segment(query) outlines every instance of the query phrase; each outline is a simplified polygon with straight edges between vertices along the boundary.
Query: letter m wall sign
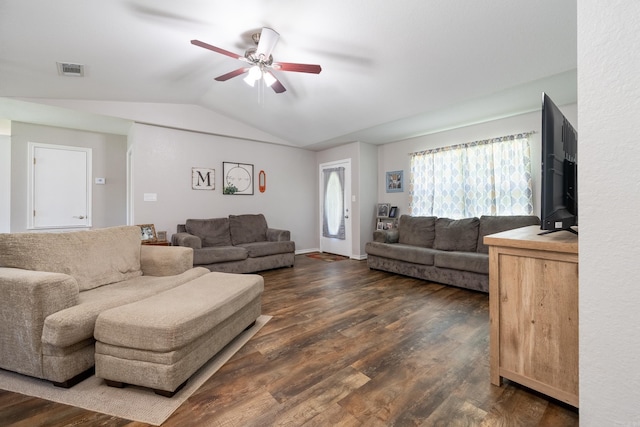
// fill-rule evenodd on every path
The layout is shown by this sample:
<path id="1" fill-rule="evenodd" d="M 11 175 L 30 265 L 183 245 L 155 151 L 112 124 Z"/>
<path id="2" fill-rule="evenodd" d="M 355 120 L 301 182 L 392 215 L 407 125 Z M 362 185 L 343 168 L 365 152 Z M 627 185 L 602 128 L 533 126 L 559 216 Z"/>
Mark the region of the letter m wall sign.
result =
<path id="1" fill-rule="evenodd" d="M 192 189 L 197 190 L 215 190 L 215 170 L 206 168 L 198 168 L 194 167 L 192 170 Z"/>

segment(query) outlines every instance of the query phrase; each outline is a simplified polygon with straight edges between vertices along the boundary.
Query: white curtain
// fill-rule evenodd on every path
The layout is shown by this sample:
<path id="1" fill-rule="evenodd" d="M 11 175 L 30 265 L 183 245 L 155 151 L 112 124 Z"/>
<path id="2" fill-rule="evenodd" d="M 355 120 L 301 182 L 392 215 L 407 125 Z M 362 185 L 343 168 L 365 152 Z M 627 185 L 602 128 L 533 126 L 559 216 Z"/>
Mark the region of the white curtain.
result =
<path id="1" fill-rule="evenodd" d="M 409 187 L 410 213 L 416 216 L 432 216 L 455 218 L 478 217 L 482 215 L 529 215 L 533 213 L 531 166 L 529 140 L 530 132 L 459 145 L 412 153 Z"/>

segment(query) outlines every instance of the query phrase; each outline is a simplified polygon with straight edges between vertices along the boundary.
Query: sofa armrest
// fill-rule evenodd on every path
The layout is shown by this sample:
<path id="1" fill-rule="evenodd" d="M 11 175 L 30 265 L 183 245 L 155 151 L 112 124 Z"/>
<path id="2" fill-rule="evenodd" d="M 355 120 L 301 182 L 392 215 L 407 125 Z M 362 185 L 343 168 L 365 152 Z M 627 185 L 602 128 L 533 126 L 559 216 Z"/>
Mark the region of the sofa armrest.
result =
<path id="1" fill-rule="evenodd" d="M 374 231 L 373 236 L 373 241 L 383 243 L 398 243 L 399 239 L 399 233 L 397 229 L 393 229 L 389 230 L 378 230 Z"/>
<path id="2" fill-rule="evenodd" d="M 144 276 L 168 276 L 177 275 L 193 268 L 193 249 L 189 247 L 173 246 L 165 246 L 141 245 L 141 251 L 140 255 L 141 269 Z"/>
<path id="3" fill-rule="evenodd" d="M 78 304 L 79 298 L 79 287 L 75 278 L 66 274 L 26 270 L 15 268 L 0 267 L 0 320 L 0 340 L 3 349 L 0 353 L 0 367 L 33 376 L 42 377 L 42 337 L 44 321 L 51 314 Z"/>
<path id="4" fill-rule="evenodd" d="M 202 242 L 200 238 L 194 235 L 190 234 L 186 232 L 180 232 L 172 235 L 172 244 L 175 246 L 180 246 L 189 247 L 193 249 L 202 249 Z"/>
<path id="5" fill-rule="evenodd" d="M 290 231 L 286 230 L 276 229 L 272 228 L 268 228 L 267 231 L 267 241 L 290 241 Z"/>

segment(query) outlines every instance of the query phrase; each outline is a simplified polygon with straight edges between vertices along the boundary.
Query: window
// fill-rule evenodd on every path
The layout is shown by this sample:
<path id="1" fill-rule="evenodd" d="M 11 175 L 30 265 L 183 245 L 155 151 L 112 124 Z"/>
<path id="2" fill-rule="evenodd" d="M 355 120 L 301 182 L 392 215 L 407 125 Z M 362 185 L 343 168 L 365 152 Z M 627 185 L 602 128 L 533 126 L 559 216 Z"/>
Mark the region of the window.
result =
<path id="1" fill-rule="evenodd" d="M 415 216 L 433 216 L 454 218 L 477 217 L 484 215 L 530 215 L 533 211 L 530 150 L 528 137 L 532 133 L 526 133 L 419 152 L 411 154 L 409 193 L 410 199 L 410 213 Z"/>

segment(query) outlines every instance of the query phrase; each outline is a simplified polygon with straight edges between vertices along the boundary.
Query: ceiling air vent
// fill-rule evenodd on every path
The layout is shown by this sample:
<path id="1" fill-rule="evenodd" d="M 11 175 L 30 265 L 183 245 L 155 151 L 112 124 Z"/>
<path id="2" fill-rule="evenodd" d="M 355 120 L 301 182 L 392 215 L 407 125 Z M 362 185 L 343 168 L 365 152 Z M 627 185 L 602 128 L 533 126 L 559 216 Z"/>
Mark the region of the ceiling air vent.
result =
<path id="1" fill-rule="evenodd" d="M 84 76 L 84 65 L 71 63 L 57 62 L 58 72 L 60 75 L 67 76 L 76 76 L 80 77 Z"/>

